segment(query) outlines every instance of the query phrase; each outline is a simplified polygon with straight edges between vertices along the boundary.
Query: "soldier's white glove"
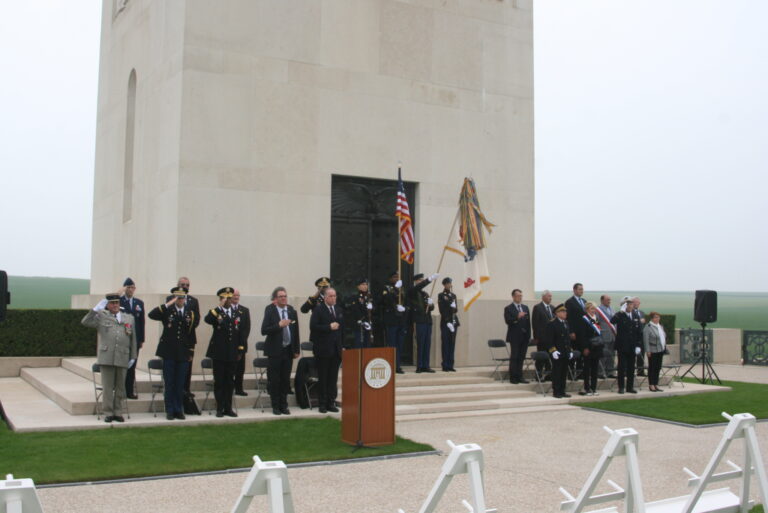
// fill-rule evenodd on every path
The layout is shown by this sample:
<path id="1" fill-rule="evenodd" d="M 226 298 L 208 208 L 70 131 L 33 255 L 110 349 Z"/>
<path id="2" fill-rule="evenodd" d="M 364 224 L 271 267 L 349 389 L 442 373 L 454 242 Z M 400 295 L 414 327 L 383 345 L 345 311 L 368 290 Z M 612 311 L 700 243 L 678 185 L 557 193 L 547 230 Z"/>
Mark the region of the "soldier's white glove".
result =
<path id="1" fill-rule="evenodd" d="M 134 359 L 130 359 L 128 363 L 129 363 L 128 368 L 133 367 L 134 363 L 135 365 L 136 360 Z"/>
<path id="2" fill-rule="evenodd" d="M 454 300 L 450 305 L 450 307 L 456 309 L 457 307 L 456 303 Z"/>
<path id="3" fill-rule="evenodd" d="M 430 276 L 429 279 L 430 282 L 436 280 L 439 276 L 439 274 L 435 273 Z"/>
<path id="4" fill-rule="evenodd" d="M 432 298 L 428 298 L 428 305 L 433 305 L 433 301 Z"/>
<path id="5" fill-rule="evenodd" d="M 451 333 L 455 332 L 455 328 L 453 323 L 447 323 L 447 325 L 446 325 L 448 329 Z"/>
<path id="6" fill-rule="evenodd" d="M 573 359 L 574 357 L 574 356 L 573 352 L 570 352 L 569 355 L 569 359 Z"/>
<path id="7" fill-rule="evenodd" d="M 638 347 L 635 348 L 635 353 L 636 355 L 640 355 L 641 351 L 642 350 Z"/>
<path id="8" fill-rule="evenodd" d="M 103 299 L 99 301 L 99 303 L 92 309 L 95 311 L 100 311 L 105 309 L 108 303 L 106 299 Z"/>
<path id="9" fill-rule="evenodd" d="M 371 324 L 368 322 L 363 322 L 362 324 L 365 330 L 371 330 Z"/>
<path id="10" fill-rule="evenodd" d="M 402 286 L 402 280 L 397 280 L 397 281 L 394 286 L 396 288 L 401 288 Z"/>
<path id="11" fill-rule="evenodd" d="M 406 308 L 402 305 L 397 305 L 396 307 L 398 312 L 403 313 L 401 312 L 405 312 Z"/>
<path id="12" fill-rule="evenodd" d="M 372 302 L 371 304 L 370 302 L 366 304 L 366 308 L 369 310 L 372 310 L 373 308 Z"/>
<path id="13" fill-rule="evenodd" d="M 556 360 L 558 360 L 560 356 L 560 352 L 558 351 L 554 351 L 552 354 L 552 358 Z"/>

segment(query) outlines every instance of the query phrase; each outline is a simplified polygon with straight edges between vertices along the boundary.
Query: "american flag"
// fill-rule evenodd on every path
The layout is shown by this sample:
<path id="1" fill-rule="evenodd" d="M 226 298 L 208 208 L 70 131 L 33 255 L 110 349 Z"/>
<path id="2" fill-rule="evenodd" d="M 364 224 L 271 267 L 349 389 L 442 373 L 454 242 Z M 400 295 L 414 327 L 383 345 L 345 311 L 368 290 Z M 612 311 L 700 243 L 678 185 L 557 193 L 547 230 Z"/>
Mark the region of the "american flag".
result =
<path id="1" fill-rule="evenodd" d="M 397 197 L 396 216 L 399 220 L 400 248 L 400 258 L 409 264 L 413 264 L 414 260 L 415 243 L 411 217 L 408 202 L 406 196 L 403 182 L 401 178 L 401 171 L 398 167 L 398 184 Z"/>

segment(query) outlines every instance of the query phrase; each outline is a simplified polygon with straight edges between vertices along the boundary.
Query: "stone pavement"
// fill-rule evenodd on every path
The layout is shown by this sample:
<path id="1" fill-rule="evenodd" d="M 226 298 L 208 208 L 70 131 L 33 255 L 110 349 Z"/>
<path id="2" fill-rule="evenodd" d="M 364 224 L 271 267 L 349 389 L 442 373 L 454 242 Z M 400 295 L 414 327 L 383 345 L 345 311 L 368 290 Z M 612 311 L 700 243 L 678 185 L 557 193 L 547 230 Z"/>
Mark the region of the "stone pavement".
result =
<path id="1" fill-rule="evenodd" d="M 676 496 L 688 493 L 683 465 L 701 473 L 722 435 L 723 427 L 690 428 L 567 407 L 558 411 L 398 422 L 397 434 L 429 444 L 447 452 L 446 438 L 458 443 L 475 442 L 483 447 L 486 461 L 485 486 L 488 506 L 509 513 L 556 512 L 562 499 L 557 487 L 563 486 L 575 496 L 588 476 L 608 438 L 602 427 L 620 428 L 633 427 L 640 433 L 639 457 L 646 501 Z M 393 513 L 401 507 L 408 513 L 416 512 L 438 475 L 445 456 L 433 456 L 289 469 L 289 475 L 296 513 L 356 512 Z M 39 493 L 46 513 L 119 511 L 124 512 L 230 512 L 246 477 L 245 473 L 179 478 L 117 484 L 41 489 Z M 438 510 L 442 512 L 465 512 L 460 499 L 470 497 L 466 476 L 455 477 Z M 768 382 L 768 368 L 716 366 L 720 378 Z M 605 477 L 622 485 L 626 482 L 622 457 L 610 468 Z M 757 433 L 764 460 L 768 454 L 768 422 L 757 424 Z M 727 458 L 739 463 L 742 456 L 741 442 L 732 446 Z M 256 497 L 249 511 L 267 511 L 265 497 Z M 604 480 L 597 493 L 610 491 Z"/>

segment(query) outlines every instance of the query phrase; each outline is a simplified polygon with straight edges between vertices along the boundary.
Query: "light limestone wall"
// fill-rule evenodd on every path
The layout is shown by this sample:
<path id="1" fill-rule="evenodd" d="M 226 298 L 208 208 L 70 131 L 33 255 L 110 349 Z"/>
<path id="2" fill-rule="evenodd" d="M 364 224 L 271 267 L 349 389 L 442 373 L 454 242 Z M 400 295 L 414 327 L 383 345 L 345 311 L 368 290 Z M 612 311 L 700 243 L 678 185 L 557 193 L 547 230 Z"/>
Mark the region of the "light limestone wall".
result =
<path id="1" fill-rule="evenodd" d="M 404 179 L 418 183 L 416 197 L 417 271 L 434 272 L 454 216 L 463 177 L 474 176 L 485 213 L 497 226 L 490 237 L 488 261 L 492 279 L 460 330 L 457 363 L 484 363 L 487 338 L 503 338 L 504 331 L 485 321 L 499 315 L 514 286 L 533 296 L 534 237 L 532 12 L 530 1 L 496 0 L 290 0 L 168 1 L 132 0 L 116 20 L 111 18 L 111 0 L 104 0 L 91 293 L 99 294 L 117 287 L 128 274 L 138 282 L 140 296 L 165 293 L 180 274 L 191 277 L 193 293 L 201 298 L 228 284 L 240 288 L 244 298 L 263 298 L 279 283 L 297 294 L 309 294 L 315 277 L 329 273 L 331 182 L 333 174 L 395 179 L 397 160 L 404 162 Z M 127 78 L 132 67 L 139 73 L 133 221 L 122 224 L 122 172 Z M 441 273 L 460 277 L 463 263 L 448 255 Z"/>

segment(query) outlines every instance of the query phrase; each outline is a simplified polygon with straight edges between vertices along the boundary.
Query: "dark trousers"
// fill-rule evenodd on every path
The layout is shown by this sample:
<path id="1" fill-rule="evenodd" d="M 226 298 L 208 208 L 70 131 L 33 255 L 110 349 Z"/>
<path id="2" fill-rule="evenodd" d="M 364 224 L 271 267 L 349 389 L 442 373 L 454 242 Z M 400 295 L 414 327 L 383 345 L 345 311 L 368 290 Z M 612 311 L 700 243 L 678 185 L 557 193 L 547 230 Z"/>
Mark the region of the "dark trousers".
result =
<path id="1" fill-rule="evenodd" d="M 635 353 L 628 354 L 620 352 L 617 353 L 618 361 L 618 384 L 619 390 L 625 390 L 625 380 L 626 382 L 626 389 L 633 389 L 634 381 L 634 375 Z"/>
<path id="2" fill-rule="evenodd" d="M 417 369 L 426 369 L 430 367 L 429 361 L 430 359 L 431 339 L 432 331 L 432 324 L 420 324 L 416 323 L 417 349 Z"/>
<path id="3" fill-rule="evenodd" d="M 235 390 L 238 392 L 243 392 L 243 382 L 245 370 L 246 357 L 246 353 L 243 353 L 240 360 L 236 361 L 236 365 L 234 383 Z"/>
<path id="4" fill-rule="evenodd" d="M 232 410 L 232 397 L 234 390 L 234 378 L 237 365 L 237 361 L 226 361 L 213 359 L 214 393 L 217 405 L 217 411 L 222 412 L 227 412 Z"/>
<path id="5" fill-rule="evenodd" d="M 595 357 L 590 354 L 589 356 L 583 358 L 583 367 L 584 389 L 586 391 L 596 391 L 597 387 L 599 363 L 600 361 L 600 357 Z"/>
<path id="6" fill-rule="evenodd" d="M 554 396 L 560 396 L 565 394 L 567 370 L 569 359 L 562 353 L 559 359 L 552 359 L 552 387 Z"/>
<path id="7" fill-rule="evenodd" d="M 318 391 L 319 407 L 335 406 L 335 402 L 337 395 L 337 387 L 338 373 L 340 361 L 337 355 L 327 357 L 315 357 L 318 374 Z"/>
<path id="8" fill-rule="evenodd" d="M 361 326 L 357 326 L 354 335 L 354 348 L 368 348 L 372 347 L 372 338 L 370 330 L 366 330 Z"/>
<path id="9" fill-rule="evenodd" d="M 658 386 L 659 376 L 662 364 L 664 352 L 658 352 L 656 353 L 652 353 L 648 360 L 648 381 L 649 385 Z"/>
<path id="10" fill-rule="evenodd" d="M 177 361 L 170 359 L 163 359 L 164 396 L 166 413 L 172 414 L 179 413 L 184 413 L 183 402 L 184 390 L 184 386 L 189 370 L 189 362 L 185 361 Z"/>
<path id="11" fill-rule="evenodd" d="M 406 330 L 404 326 L 386 326 L 386 337 L 387 347 L 396 347 L 396 369 L 401 369 L 401 355 L 404 339 L 406 334 Z"/>
<path id="12" fill-rule="evenodd" d="M 527 340 L 522 340 L 520 341 L 514 341 L 510 342 L 510 353 L 509 376 L 510 382 L 518 382 L 523 380 L 523 365 L 528 345 Z"/>
<path id="13" fill-rule="evenodd" d="M 278 356 L 272 356 L 268 357 L 267 377 L 268 381 L 268 390 L 270 397 L 272 407 L 278 409 L 287 408 L 287 395 L 290 388 L 290 376 L 292 368 L 293 358 L 290 345 L 282 348 L 282 353 Z"/>
<path id="14" fill-rule="evenodd" d="M 636 367 L 637 373 L 638 375 L 642 375 L 644 370 L 644 356 L 645 354 L 646 353 L 642 352 L 638 355 L 636 355 Z"/>
<path id="15" fill-rule="evenodd" d="M 456 332 L 451 332 L 447 327 L 446 323 L 440 323 L 441 336 L 442 370 L 448 370 L 453 369 L 454 365 L 455 344 L 456 336 Z"/>
<path id="16" fill-rule="evenodd" d="M 125 387 L 126 396 L 129 397 L 135 395 L 135 371 L 138 360 L 138 356 L 141 348 L 137 345 L 137 353 L 136 360 L 131 367 L 128 368 L 126 372 Z"/>

